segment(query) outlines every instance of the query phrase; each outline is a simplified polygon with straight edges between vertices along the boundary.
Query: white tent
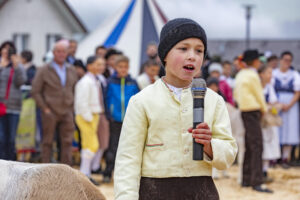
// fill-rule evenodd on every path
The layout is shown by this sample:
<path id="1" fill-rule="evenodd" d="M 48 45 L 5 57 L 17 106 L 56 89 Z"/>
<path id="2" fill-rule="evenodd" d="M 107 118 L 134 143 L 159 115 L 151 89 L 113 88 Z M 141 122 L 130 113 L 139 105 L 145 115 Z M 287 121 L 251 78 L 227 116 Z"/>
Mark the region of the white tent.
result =
<path id="1" fill-rule="evenodd" d="M 84 39 L 80 42 L 78 47 L 77 56 L 85 60 L 89 56 L 94 54 L 96 46 L 101 45 L 108 47 L 114 47 L 121 51 L 130 58 L 130 74 L 135 77 L 139 73 L 141 62 L 145 61 L 145 52 L 148 42 L 158 42 L 159 38 L 159 34 L 162 27 L 167 21 L 167 20 L 155 0 L 131 0 L 123 6 L 117 13 L 115 13 Z"/>

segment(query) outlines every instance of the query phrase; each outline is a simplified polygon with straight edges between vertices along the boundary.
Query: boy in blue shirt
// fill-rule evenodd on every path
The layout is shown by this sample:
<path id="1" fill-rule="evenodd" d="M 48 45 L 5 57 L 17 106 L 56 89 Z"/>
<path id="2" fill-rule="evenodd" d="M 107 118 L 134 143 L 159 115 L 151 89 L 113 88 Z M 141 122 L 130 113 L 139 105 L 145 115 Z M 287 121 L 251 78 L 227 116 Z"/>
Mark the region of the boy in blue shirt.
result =
<path id="1" fill-rule="evenodd" d="M 129 66 L 129 59 L 125 56 L 121 55 L 117 57 L 115 63 L 115 67 L 116 71 L 108 80 L 107 92 L 106 93 L 107 110 L 109 114 L 110 126 L 110 133 L 109 146 L 106 155 L 106 168 L 104 172 L 104 177 L 103 182 L 110 182 L 113 169 L 114 169 L 115 159 L 120 135 L 122 124 L 125 114 L 126 109 L 130 98 L 134 95 L 139 92 L 139 89 L 136 81 L 128 74 Z"/>

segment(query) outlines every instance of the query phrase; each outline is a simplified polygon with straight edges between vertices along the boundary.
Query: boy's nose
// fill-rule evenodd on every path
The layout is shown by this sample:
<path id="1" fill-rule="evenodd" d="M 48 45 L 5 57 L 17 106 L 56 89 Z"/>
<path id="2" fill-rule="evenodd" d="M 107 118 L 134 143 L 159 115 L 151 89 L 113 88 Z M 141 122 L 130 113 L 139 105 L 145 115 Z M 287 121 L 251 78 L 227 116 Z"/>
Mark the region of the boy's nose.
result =
<path id="1" fill-rule="evenodd" d="M 195 52 L 193 50 L 189 50 L 191 51 L 188 51 L 188 56 L 187 54 L 188 60 L 190 60 L 194 61 L 195 59 Z"/>

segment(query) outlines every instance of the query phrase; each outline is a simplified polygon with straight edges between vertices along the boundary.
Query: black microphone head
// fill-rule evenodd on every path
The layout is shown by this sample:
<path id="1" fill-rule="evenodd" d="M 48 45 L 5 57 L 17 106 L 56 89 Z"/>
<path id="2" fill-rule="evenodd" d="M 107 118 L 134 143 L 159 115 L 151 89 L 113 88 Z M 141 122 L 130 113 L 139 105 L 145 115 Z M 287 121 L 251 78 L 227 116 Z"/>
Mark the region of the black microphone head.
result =
<path id="1" fill-rule="evenodd" d="M 194 78 L 192 82 L 192 88 L 191 86 L 192 93 L 194 97 L 199 97 L 199 96 L 203 98 L 205 96 L 206 90 L 206 83 L 204 79 L 200 78 Z"/>

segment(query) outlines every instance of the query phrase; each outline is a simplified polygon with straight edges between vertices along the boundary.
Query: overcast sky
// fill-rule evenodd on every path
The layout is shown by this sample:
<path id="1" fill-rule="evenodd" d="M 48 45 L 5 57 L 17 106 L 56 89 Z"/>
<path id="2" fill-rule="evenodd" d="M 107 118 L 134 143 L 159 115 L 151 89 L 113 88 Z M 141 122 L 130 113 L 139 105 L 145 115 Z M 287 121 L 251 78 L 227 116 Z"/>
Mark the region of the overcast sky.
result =
<path id="1" fill-rule="evenodd" d="M 245 29 L 246 25 L 245 18 L 245 10 L 242 5 L 249 4 L 256 5 L 252 11 L 251 28 L 251 37 L 256 38 L 289 39 L 300 39 L 300 0 L 156 0 L 168 19 L 172 19 L 178 17 L 187 17 L 195 20 L 201 24 L 205 29 L 209 38 L 212 39 L 241 39 L 245 37 Z M 98 27 L 104 19 L 113 15 L 125 4 L 127 4 L 132 0 L 67 0 L 72 7 L 90 31 Z"/>

